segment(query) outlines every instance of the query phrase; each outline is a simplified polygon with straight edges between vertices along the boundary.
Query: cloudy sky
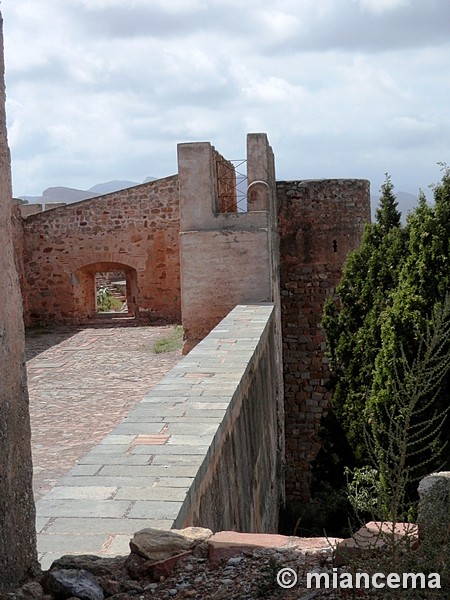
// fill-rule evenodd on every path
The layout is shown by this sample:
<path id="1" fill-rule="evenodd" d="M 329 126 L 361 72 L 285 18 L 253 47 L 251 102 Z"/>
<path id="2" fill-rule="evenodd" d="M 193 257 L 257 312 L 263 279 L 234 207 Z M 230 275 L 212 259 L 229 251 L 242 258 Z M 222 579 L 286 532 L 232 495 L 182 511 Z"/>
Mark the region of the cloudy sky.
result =
<path id="1" fill-rule="evenodd" d="M 97 183 L 113 179 L 143 180 L 146 176 L 163 177 L 176 172 L 176 143 L 191 141 L 211 141 L 228 159 L 244 158 L 246 132 L 266 132 L 276 154 L 277 179 L 353 177 L 370 179 L 375 193 L 389 171 L 397 189 L 416 192 L 441 178 L 438 161 L 450 162 L 450 0 L 194 0 L 3 0 L 1 5 L 4 21 L 8 120 L 15 195 L 39 195 L 46 187 L 63 185 L 86 189 Z"/>

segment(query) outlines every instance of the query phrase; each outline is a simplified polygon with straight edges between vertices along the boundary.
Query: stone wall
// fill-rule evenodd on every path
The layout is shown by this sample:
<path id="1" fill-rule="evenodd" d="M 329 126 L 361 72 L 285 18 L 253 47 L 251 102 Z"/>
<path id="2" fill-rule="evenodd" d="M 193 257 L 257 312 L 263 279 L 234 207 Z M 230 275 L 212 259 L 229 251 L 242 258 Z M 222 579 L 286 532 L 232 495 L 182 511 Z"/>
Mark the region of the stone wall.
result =
<path id="1" fill-rule="evenodd" d="M 0 221 L 0 272 L 2 280 L 0 287 L 0 590 L 9 590 L 20 584 L 37 563 L 34 517 L 35 513 L 32 492 L 32 471 L 28 401 L 24 355 L 24 337 L 19 282 L 14 260 L 12 237 L 12 201 L 10 161 L 6 130 L 5 101 L 2 22 L 0 15 Z"/>
<path id="2" fill-rule="evenodd" d="M 207 335 L 237 304 L 274 301 L 278 287 L 276 278 L 278 271 L 277 255 L 272 251 L 276 243 L 276 211 L 273 154 L 265 134 L 250 134 L 247 139 L 247 155 L 248 169 L 263 156 L 266 169 L 262 173 L 255 165 L 253 172 L 266 179 L 258 182 L 265 205 L 250 206 L 248 213 L 230 212 L 220 212 L 220 203 L 218 193 L 220 186 L 217 177 L 216 163 L 225 161 L 209 143 L 178 144 L 178 159 L 180 187 L 180 253 L 182 288 L 182 314 L 186 340 L 185 351 L 188 351 Z"/>
<path id="3" fill-rule="evenodd" d="M 222 213 L 237 212 L 238 209 L 237 204 L 236 173 L 233 164 L 225 159 L 219 152 L 214 151 L 213 156 L 213 160 L 214 178 L 217 182 L 217 212 Z"/>
<path id="4" fill-rule="evenodd" d="M 136 316 L 154 316 L 181 321 L 179 247 L 179 193 L 177 176 L 172 176 L 109 194 L 29 216 L 24 221 L 24 246 L 26 317 L 26 323 L 80 322 L 95 316 L 95 271 L 126 271 L 129 301 Z"/>
<path id="5" fill-rule="evenodd" d="M 34 203 L 32 204 L 21 204 L 20 206 L 20 210 L 21 216 L 25 218 L 32 215 L 40 213 L 43 209 L 43 204 Z"/>
<path id="6" fill-rule="evenodd" d="M 206 527 L 216 531 L 224 529 L 245 532 L 277 532 L 279 509 L 284 497 L 283 466 L 283 448 L 279 445 L 281 427 L 279 408 L 282 402 L 282 373 L 276 362 L 277 332 L 274 305 L 237 306 L 189 355 L 189 361 L 197 361 L 196 366 L 188 371 L 208 373 L 214 376 L 200 400 L 211 414 L 211 407 L 226 402 L 227 408 L 204 460 L 188 492 L 186 499 L 174 524 L 175 529 L 190 525 Z"/>
<path id="7" fill-rule="evenodd" d="M 328 376 L 325 336 L 321 326 L 323 305 L 327 295 L 333 293 L 341 277 L 341 269 L 349 251 L 358 247 L 365 224 L 370 221 L 370 203 L 369 182 L 365 180 L 311 180 L 299 181 L 277 182 L 279 211 L 281 294 L 286 432 L 286 493 L 288 500 L 309 501 L 310 467 L 320 448 L 319 427 L 322 416 L 326 414 L 329 400 L 326 384 Z"/>
<path id="8" fill-rule="evenodd" d="M 23 291 L 25 284 L 25 274 L 23 258 L 24 252 L 24 241 L 23 220 L 21 214 L 21 205 L 13 199 L 12 208 L 12 238 L 14 251 L 14 255 L 16 267 L 19 276 L 20 288 Z M 25 308 L 25 298 L 22 298 L 23 304 Z"/>

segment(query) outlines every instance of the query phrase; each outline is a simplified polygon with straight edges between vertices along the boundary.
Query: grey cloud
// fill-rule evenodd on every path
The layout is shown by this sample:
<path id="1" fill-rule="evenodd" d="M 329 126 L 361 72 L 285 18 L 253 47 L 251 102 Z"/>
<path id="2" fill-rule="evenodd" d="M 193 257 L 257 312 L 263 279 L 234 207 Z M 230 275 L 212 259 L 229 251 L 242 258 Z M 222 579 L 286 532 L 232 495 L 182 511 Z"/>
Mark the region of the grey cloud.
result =
<path id="1" fill-rule="evenodd" d="M 59 58 L 53 57 L 44 64 L 38 66 L 28 67 L 18 70 L 6 71 L 6 77 L 8 85 L 23 81 L 28 84 L 37 83 L 40 85 L 55 84 L 55 82 L 62 85 L 68 83 L 71 78 L 67 64 Z"/>
<path id="2" fill-rule="evenodd" d="M 118 178 L 140 180 L 148 175 L 163 176 L 176 172 L 176 143 L 198 137 L 212 141 L 221 152 L 233 158 L 245 154 L 245 132 L 254 130 L 267 131 L 275 151 L 280 178 L 381 175 L 392 166 L 410 166 L 412 183 L 421 164 L 433 169 L 437 160 L 448 160 L 445 136 L 448 132 L 445 99 L 447 95 L 448 35 L 450 8 L 449 0 L 414 0 L 409 7 L 379 15 L 360 10 L 354 0 L 323 1 L 330 11 L 326 16 L 312 5 L 301 14 L 297 0 L 291 0 L 292 16 L 299 19 L 298 31 L 271 21 L 271 13 L 288 3 L 243 3 L 239 11 L 232 10 L 228 2 L 183 14 L 169 14 L 149 1 L 144 9 L 130 6 L 97 10 L 55 0 L 56 20 L 28 21 L 16 15 L 13 2 L 4 7 L 16 29 L 10 47 L 17 57 L 12 72 L 6 63 L 8 91 L 17 125 L 10 133 L 18 193 L 37 193 L 54 184 L 85 188 L 103 180 Z M 439 119 L 439 133 L 394 127 L 395 119 L 407 116 L 427 120 Z M 26 66 L 33 62 L 33 51 L 21 39 L 34 39 L 38 58 L 48 61 L 35 69 Z M 418 47 L 437 46 L 434 52 L 413 52 Z M 280 94 L 271 95 L 271 85 L 276 92 L 281 81 Z M 70 132 L 66 137 L 64 125 L 70 123 Z M 242 145 L 242 151 L 234 151 L 235 143 Z M 34 0 L 44 6 L 47 0 Z"/>
<path id="3" fill-rule="evenodd" d="M 432 129 L 424 130 L 412 128 L 410 129 L 399 129 L 396 125 L 387 127 L 386 135 L 384 140 L 385 146 L 391 149 L 403 151 L 408 151 L 437 148 L 445 146 L 448 135 L 448 129 L 445 125 Z"/>
<path id="4" fill-rule="evenodd" d="M 234 36 L 251 31 L 252 27 L 252 17 L 246 13 L 244 8 L 240 11 L 233 11 L 225 6 L 219 7 L 209 7 L 188 13 L 169 13 L 149 3 L 147 7 L 137 6 L 120 6 L 97 9 L 85 7 L 74 11 L 73 15 L 79 26 L 91 35 L 97 35 L 112 38 L 150 37 L 159 38 L 168 38 L 188 36 L 199 32 L 226 31 L 229 36 Z"/>
<path id="5" fill-rule="evenodd" d="M 411 5 L 388 13 L 372 14 L 357 8 L 355 4 L 350 2 L 336 4 L 339 8 L 325 20 L 317 19 L 309 24 L 304 35 L 302 33 L 285 43 L 273 44 L 267 43 L 266 50 L 280 52 L 340 50 L 368 52 L 384 52 L 390 50 L 449 44 L 450 3 L 446 0 L 414 0 Z"/>
<path id="6" fill-rule="evenodd" d="M 22 135 L 15 144 L 12 153 L 12 158 L 19 157 L 23 161 L 33 160 L 37 155 L 42 155 L 46 153 L 51 153 L 54 149 L 54 145 L 48 131 L 43 127 L 36 127 Z"/>

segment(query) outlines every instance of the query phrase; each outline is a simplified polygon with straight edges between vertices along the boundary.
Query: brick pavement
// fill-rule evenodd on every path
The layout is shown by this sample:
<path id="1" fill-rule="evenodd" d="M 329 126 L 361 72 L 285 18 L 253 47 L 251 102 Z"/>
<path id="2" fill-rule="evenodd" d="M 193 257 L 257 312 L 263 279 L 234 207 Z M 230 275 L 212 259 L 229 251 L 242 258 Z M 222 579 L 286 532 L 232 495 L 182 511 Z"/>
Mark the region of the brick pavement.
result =
<path id="1" fill-rule="evenodd" d="M 157 381 L 180 360 L 181 351 L 155 355 L 152 350 L 154 342 L 168 335 L 171 330 L 171 326 L 138 327 L 104 326 L 96 328 L 55 328 L 51 330 L 31 330 L 27 335 L 27 365 L 32 433 L 32 445 L 34 469 L 34 492 L 36 501 L 52 488 L 76 463 L 83 456 L 110 432 Z"/>

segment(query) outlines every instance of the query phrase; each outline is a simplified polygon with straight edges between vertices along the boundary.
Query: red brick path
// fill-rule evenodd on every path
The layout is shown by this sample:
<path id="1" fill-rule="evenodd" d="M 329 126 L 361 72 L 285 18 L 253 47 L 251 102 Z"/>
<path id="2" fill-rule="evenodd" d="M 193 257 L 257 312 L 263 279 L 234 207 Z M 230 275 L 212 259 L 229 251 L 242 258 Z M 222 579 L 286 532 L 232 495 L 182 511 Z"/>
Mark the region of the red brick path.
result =
<path id="1" fill-rule="evenodd" d="M 116 327 L 95 328 L 57 328 L 43 332 L 35 330 L 27 335 L 27 365 L 32 433 L 32 446 L 34 469 L 34 491 L 36 500 L 40 498 L 94 446 L 121 421 L 134 405 L 142 399 L 143 395 L 173 367 L 181 357 L 180 351 L 156 355 L 152 350 L 155 341 L 168 335 L 171 326 L 147 327 Z"/>

